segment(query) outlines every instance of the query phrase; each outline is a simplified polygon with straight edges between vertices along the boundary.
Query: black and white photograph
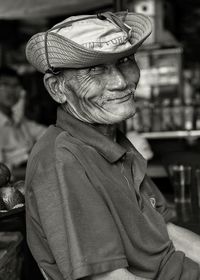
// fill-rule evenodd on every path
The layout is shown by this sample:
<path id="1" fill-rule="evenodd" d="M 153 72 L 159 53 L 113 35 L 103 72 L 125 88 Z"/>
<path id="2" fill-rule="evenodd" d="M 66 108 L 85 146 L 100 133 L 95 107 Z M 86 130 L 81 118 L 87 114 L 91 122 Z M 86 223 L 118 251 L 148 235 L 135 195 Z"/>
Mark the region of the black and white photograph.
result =
<path id="1" fill-rule="evenodd" d="M 8 0 L 0 0 L 0 280 L 200 280 L 200 1 L 196 0 Z"/>

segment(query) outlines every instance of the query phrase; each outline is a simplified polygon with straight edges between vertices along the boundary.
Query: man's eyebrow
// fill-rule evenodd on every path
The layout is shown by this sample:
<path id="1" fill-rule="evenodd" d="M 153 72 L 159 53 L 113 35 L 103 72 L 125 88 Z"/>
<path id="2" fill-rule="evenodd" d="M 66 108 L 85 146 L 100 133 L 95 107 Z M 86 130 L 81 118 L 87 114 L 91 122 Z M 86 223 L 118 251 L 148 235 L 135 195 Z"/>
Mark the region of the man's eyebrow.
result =
<path id="1" fill-rule="evenodd" d="M 96 64 L 98 65 L 91 66 L 91 68 L 96 67 L 101 67 L 107 65 L 105 64 Z"/>
<path id="2" fill-rule="evenodd" d="M 103 64 L 98 64 L 88 67 L 90 68 L 103 66 L 106 64 L 101 63 Z"/>

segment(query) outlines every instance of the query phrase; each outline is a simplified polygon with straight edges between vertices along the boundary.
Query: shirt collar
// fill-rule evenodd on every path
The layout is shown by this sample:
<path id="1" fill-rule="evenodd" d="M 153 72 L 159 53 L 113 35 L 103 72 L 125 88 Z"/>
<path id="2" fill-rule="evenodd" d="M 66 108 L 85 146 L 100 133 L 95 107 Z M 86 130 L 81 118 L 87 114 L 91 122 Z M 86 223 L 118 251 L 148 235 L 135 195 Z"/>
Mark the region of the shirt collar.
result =
<path id="1" fill-rule="evenodd" d="M 110 162 L 113 163 L 122 158 L 125 153 L 128 152 L 126 148 L 108 138 L 98 131 L 93 127 L 77 119 L 65 111 L 60 107 L 59 106 L 57 113 L 57 121 L 56 125 L 67 131 L 70 134 L 95 148 L 100 154 Z"/>

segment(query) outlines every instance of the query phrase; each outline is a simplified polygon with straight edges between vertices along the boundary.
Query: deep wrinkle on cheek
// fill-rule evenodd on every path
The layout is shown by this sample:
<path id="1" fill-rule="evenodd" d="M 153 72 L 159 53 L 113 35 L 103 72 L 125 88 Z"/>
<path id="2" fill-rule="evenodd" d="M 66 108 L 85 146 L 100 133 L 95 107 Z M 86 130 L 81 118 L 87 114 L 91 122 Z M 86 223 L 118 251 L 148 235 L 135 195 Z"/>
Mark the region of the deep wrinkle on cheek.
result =
<path id="1" fill-rule="evenodd" d="M 91 86 L 90 83 L 91 85 L 91 78 L 89 74 L 87 73 L 85 74 L 77 74 L 76 78 L 77 78 L 78 83 L 76 84 L 78 85 L 77 92 L 79 93 L 79 97 L 82 99 L 85 99 L 85 97 L 90 90 Z"/>
<path id="2" fill-rule="evenodd" d="M 81 70 L 70 70 L 70 72 L 67 72 L 64 77 L 64 78 L 61 82 L 61 86 L 63 89 L 65 93 L 70 92 L 71 98 L 69 99 L 82 99 L 82 96 L 85 96 L 86 93 L 84 93 L 85 89 L 88 89 L 87 86 L 88 81 L 85 79 L 85 75 L 83 75 Z M 70 97 L 69 94 L 68 97 Z M 87 76 L 86 77 L 87 79 Z M 82 94 L 83 93 L 85 94 Z"/>
<path id="3" fill-rule="evenodd" d="M 100 93 L 99 92 L 100 83 L 100 79 L 98 79 L 90 74 L 89 70 L 85 71 L 84 72 L 80 70 L 80 72 L 77 76 L 77 79 L 79 87 L 77 90 L 78 93 L 79 91 L 79 98 L 85 102 L 90 103 L 93 98 L 94 100 L 96 96 L 96 92 Z M 101 91 L 103 90 L 102 88 Z"/>

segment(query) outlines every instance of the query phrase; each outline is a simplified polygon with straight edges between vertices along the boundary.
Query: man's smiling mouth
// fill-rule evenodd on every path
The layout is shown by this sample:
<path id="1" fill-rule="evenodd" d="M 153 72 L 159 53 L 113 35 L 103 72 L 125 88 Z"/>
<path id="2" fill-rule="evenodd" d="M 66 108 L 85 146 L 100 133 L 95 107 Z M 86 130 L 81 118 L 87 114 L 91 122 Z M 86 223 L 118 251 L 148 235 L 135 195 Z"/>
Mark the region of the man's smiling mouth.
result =
<path id="1" fill-rule="evenodd" d="M 115 96 L 117 97 L 107 99 L 108 102 L 116 102 L 114 101 L 118 102 L 122 102 L 126 101 L 132 97 L 134 97 L 134 91 L 132 91 L 122 96 Z"/>
<path id="2" fill-rule="evenodd" d="M 128 101 L 130 99 L 134 99 L 135 91 L 135 89 L 132 90 L 125 93 L 116 93 L 115 95 L 113 94 L 109 96 L 105 97 L 107 96 L 102 97 L 96 101 L 96 103 L 99 107 L 108 105 L 110 103 L 122 103 Z"/>

